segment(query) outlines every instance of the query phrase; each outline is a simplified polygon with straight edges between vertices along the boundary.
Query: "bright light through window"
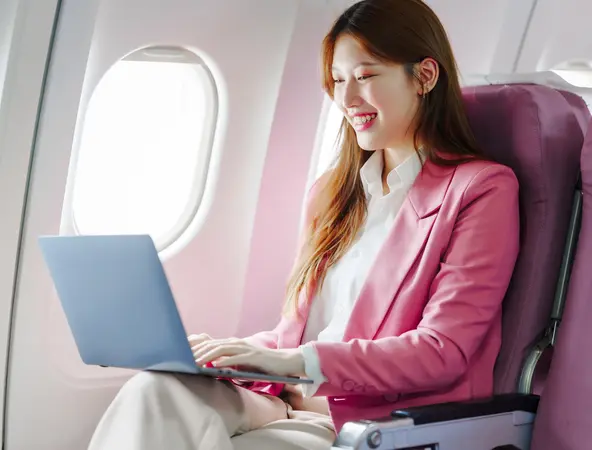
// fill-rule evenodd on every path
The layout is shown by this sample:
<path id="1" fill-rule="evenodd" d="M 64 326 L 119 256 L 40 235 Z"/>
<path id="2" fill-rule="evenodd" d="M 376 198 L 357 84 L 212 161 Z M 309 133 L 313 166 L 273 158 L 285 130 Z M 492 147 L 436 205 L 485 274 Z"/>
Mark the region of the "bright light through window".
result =
<path id="1" fill-rule="evenodd" d="M 556 74 L 560 76 L 566 81 L 574 86 L 582 88 L 592 88 L 592 70 L 589 69 L 585 71 L 583 70 L 560 70 L 553 70 Z"/>
<path id="2" fill-rule="evenodd" d="M 76 171 L 73 198 L 73 215 L 76 231 L 80 234 L 150 234 L 160 249 L 174 240 L 195 214 L 201 194 L 206 170 L 203 166 L 208 159 L 210 149 L 208 137 L 215 122 L 211 116 L 215 114 L 215 93 L 206 68 L 197 60 L 181 62 L 145 61 L 135 59 L 119 61 L 104 75 L 92 95 L 85 115 Z"/>
<path id="3" fill-rule="evenodd" d="M 320 151 L 315 179 L 319 177 L 330 168 L 331 168 L 336 161 L 341 143 L 337 141 L 339 131 L 343 118 L 343 114 L 335 103 L 331 102 L 331 106 L 327 115 L 321 143 Z"/>

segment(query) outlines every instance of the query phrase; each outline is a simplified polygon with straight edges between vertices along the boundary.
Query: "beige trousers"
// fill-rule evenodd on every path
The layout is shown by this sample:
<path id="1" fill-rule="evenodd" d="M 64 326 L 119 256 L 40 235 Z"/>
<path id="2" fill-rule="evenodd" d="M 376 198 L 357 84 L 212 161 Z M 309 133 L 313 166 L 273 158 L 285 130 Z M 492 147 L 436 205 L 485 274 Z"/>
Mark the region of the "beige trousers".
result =
<path id="1" fill-rule="evenodd" d="M 97 427 L 89 445 L 89 450 L 278 450 L 329 450 L 335 438 L 334 428 L 329 416 L 305 411 L 295 411 L 281 400 L 277 398 L 260 395 L 226 382 L 207 377 L 149 372 L 140 372 L 124 385 L 105 413 Z"/>

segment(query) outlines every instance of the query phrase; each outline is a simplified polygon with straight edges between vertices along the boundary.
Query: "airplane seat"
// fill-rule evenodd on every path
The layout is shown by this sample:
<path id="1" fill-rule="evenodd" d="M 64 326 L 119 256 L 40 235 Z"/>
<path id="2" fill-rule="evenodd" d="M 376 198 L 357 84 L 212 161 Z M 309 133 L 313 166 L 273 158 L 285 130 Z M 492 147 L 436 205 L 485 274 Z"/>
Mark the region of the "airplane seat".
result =
<path id="1" fill-rule="evenodd" d="M 463 97 L 471 125 L 477 140 L 487 155 L 513 169 L 520 184 L 521 245 L 513 276 L 504 300 L 502 343 L 495 369 L 493 398 L 411 408 L 392 412 L 391 417 L 345 423 L 337 438 L 332 449 L 487 450 L 512 445 L 519 449 L 528 449 L 539 397 L 531 394 L 537 363 L 551 344 L 557 324 L 552 319 L 556 309 L 562 310 L 577 234 L 582 197 L 578 193 L 581 150 L 590 116 L 586 103 L 574 94 L 539 85 L 518 84 L 475 86 L 463 89 Z"/>
<path id="2" fill-rule="evenodd" d="M 533 432 L 532 450 L 573 450 L 592 447 L 592 359 L 590 355 L 592 347 L 592 335 L 589 331 L 592 314 L 592 278 L 590 274 L 592 266 L 592 128 L 587 134 L 581 157 L 581 169 L 583 200 L 581 228 L 564 312 L 545 391 L 541 397 Z"/>
<path id="3" fill-rule="evenodd" d="M 479 144 L 489 157 L 512 168 L 518 179 L 520 187 L 521 244 L 520 253 L 503 305 L 503 320 L 502 343 L 494 374 L 494 394 L 519 392 L 531 393 L 534 380 L 540 385 L 544 383 L 544 374 L 536 370 L 545 366 L 545 349 L 550 348 L 547 340 L 549 321 L 557 300 L 565 298 L 565 284 L 567 273 L 564 260 L 566 255 L 572 255 L 576 243 L 568 238 L 576 209 L 574 203 L 579 176 L 580 156 L 590 113 L 584 100 L 575 94 L 533 84 L 474 86 L 463 90 L 465 105 L 472 129 Z"/>

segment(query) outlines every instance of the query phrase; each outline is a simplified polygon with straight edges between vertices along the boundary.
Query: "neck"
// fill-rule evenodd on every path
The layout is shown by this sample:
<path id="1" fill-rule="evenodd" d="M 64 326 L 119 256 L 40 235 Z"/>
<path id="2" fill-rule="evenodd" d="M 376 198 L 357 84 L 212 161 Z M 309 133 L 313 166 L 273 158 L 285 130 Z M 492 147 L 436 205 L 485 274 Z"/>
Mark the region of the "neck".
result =
<path id="1" fill-rule="evenodd" d="M 394 169 L 407 159 L 411 155 L 415 153 L 415 148 L 411 142 L 409 144 L 398 146 L 395 148 L 388 148 L 384 150 L 383 155 L 384 160 L 383 175 L 383 179 L 386 180 L 387 175 Z"/>

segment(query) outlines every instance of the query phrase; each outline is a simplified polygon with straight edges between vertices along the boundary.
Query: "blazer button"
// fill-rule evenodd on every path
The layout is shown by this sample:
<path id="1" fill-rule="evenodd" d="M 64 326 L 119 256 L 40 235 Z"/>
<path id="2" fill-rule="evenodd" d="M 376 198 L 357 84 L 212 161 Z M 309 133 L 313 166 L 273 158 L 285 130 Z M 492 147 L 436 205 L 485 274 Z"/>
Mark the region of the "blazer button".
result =
<path id="1" fill-rule="evenodd" d="M 353 391 L 356 385 L 355 385 L 354 381 L 350 380 L 346 380 L 342 385 L 342 387 L 345 391 L 349 392 Z"/>

